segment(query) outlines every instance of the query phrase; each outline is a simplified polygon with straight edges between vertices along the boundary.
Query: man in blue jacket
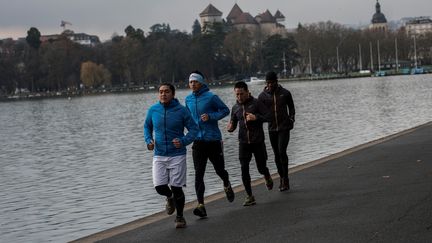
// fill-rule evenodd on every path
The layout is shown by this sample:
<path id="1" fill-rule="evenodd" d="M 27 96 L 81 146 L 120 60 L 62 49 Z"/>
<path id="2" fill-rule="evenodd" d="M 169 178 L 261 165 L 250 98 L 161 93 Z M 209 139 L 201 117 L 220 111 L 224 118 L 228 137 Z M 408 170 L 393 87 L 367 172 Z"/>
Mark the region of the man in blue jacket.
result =
<path id="1" fill-rule="evenodd" d="M 223 103 L 219 97 L 210 91 L 204 79 L 204 75 L 200 71 L 195 71 L 190 74 L 189 81 L 189 86 L 192 91 L 192 93 L 186 97 L 185 102 L 194 120 L 198 124 L 199 132 L 192 146 L 192 150 L 195 172 L 195 188 L 197 197 L 198 205 L 192 213 L 200 217 L 206 217 L 207 215 L 204 203 L 204 192 L 205 190 L 204 177 L 207 161 L 210 160 L 218 176 L 222 179 L 226 195 L 229 202 L 234 201 L 234 193 L 231 186 L 228 173 L 225 169 L 225 164 L 224 159 L 221 133 L 218 126 L 218 121 L 229 114 L 229 108 Z"/>
<path id="2" fill-rule="evenodd" d="M 185 196 L 182 187 L 186 185 L 186 145 L 192 143 L 198 133 L 198 128 L 187 109 L 180 104 L 178 100 L 174 98 L 175 94 L 175 89 L 173 85 L 164 82 L 159 88 L 159 102 L 151 106 L 148 110 L 144 125 L 144 133 L 145 141 L 149 150 L 154 150 L 153 165 L 152 169 L 153 181 L 156 190 L 159 194 L 167 197 L 166 211 L 170 216 L 177 209 L 177 216 L 175 222 L 176 228 L 182 228 L 186 227 L 186 222 L 183 216 L 183 211 L 185 203 Z M 188 134 L 184 135 L 184 128 L 187 128 Z"/>

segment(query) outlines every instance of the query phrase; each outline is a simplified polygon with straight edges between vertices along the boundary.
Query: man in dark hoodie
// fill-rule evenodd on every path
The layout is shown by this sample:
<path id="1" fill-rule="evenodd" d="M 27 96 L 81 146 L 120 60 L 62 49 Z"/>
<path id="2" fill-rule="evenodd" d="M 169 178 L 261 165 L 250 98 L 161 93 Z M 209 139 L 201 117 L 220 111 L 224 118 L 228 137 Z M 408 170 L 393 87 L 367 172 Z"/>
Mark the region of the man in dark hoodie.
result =
<path id="1" fill-rule="evenodd" d="M 272 117 L 268 125 L 269 136 L 271 144 L 275 157 L 275 161 L 280 179 L 280 183 L 279 190 L 282 191 L 290 190 L 288 174 L 288 162 L 287 149 L 290 137 L 290 130 L 293 129 L 295 118 L 295 109 L 293 99 L 290 91 L 282 87 L 278 82 L 277 74 L 272 71 L 266 74 L 266 86 L 258 98 L 262 102 L 267 106 L 271 108 L 271 113 Z"/>
<path id="2" fill-rule="evenodd" d="M 225 164 L 223 150 L 222 136 L 218 126 L 218 121 L 229 115 L 229 109 L 218 96 L 211 92 L 205 81 L 204 75 L 198 71 L 193 71 L 189 77 L 189 86 L 192 91 L 185 99 L 185 103 L 199 129 L 198 134 L 192 146 L 192 153 L 195 171 L 195 189 L 197 196 L 198 205 L 193 211 L 194 214 L 202 218 L 207 216 L 206 210 L 204 204 L 204 196 L 205 188 L 204 177 L 208 159 L 212 164 L 217 175 L 222 179 L 228 202 L 233 202 L 235 194 L 232 189 L 229 179 L 229 175 L 225 168 Z"/>
<path id="3" fill-rule="evenodd" d="M 251 180 L 249 170 L 249 165 L 253 155 L 254 155 L 257 168 L 260 174 L 264 175 L 266 186 L 269 191 L 273 188 L 273 181 L 266 164 L 267 162 L 267 154 L 264 139 L 263 123 L 270 121 L 270 113 L 266 106 L 251 95 L 245 82 L 240 81 L 235 84 L 234 89 L 237 102 L 233 107 L 231 113 L 231 119 L 227 127 L 228 132 L 233 132 L 239 124 L 239 130 L 238 134 L 239 142 L 239 157 L 241 168 L 242 180 L 247 196 L 243 205 L 248 206 L 257 204 L 252 193 L 251 184 Z"/>

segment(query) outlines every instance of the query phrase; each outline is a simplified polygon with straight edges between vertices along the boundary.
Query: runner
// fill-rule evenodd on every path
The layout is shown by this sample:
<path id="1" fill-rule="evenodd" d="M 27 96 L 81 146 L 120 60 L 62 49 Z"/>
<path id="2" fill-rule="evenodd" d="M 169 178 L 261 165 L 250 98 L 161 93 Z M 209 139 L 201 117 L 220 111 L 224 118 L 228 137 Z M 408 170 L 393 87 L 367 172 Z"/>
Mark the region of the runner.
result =
<path id="1" fill-rule="evenodd" d="M 177 216 L 175 220 L 175 228 L 186 228 L 186 222 L 183 216 L 183 211 L 185 203 L 185 197 L 182 189 L 186 184 L 186 146 L 193 142 L 198 132 L 198 128 L 187 109 L 179 103 L 175 96 L 175 89 L 173 85 L 164 82 L 159 88 L 159 102 L 150 107 L 147 113 L 144 125 L 144 133 L 145 141 L 149 150 L 154 150 L 153 165 L 152 169 L 153 181 L 156 190 L 159 194 L 167 197 L 166 211 L 170 216 L 177 209 Z M 187 128 L 188 133 L 184 136 L 184 128 Z"/>
<path id="2" fill-rule="evenodd" d="M 266 122 L 270 120 L 270 113 L 263 103 L 252 97 L 245 82 L 240 81 L 235 84 L 234 91 L 236 96 L 237 102 L 233 107 L 231 113 L 231 119 L 227 127 L 228 132 L 233 132 L 239 123 L 239 130 L 238 134 L 239 142 L 239 157 L 241 168 L 242 180 L 247 196 L 243 205 L 248 206 L 257 204 L 252 193 L 251 182 L 249 171 L 249 165 L 252 158 L 252 154 L 254 155 L 257 168 L 260 174 L 264 175 L 267 189 L 270 190 L 273 188 L 273 181 L 266 165 L 267 157 L 263 127 L 263 122 Z"/>
<path id="3" fill-rule="evenodd" d="M 293 129 L 295 118 L 295 109 L 293 99 L 290 91 L 282 87 L 278 82 L 277 74 L 271 71 L 266 74 L 266 86 L 258 98 L 262 102 L 268 107 L 271 107 L 272 118 L 268 125 L 269 136 L 271 144 L 275 157 L 275 161 L 280 179 L 279 191 L 285 191 L 290 189 L 288 174 L 288 163 L 289 161 L 287 153 L 287 149 L 290 138 L 290 130 Z"/>
<path id="4" fill-rule="evenodd" d="M 222 136 L 218 126 L 218 121 L 225 117 L 230 113 L 229 109 L 218 96 L 212 93 L 206 83 L 203 75 L 200 71 L 195 71 L 190 74 L 189 81 L 189 86 L 192 91 L 185 99 L 186 106 L 189 110 L 195 122 L 198 124 L 199 130 L 198 134 L 193 144 L 192 150 L 195 172 L 195 188 L 198 204 L 193 213 L 200 217 L 206 217 L 207 215 L 204 203 L 204 196 L 205 188 L 204 177 L 208 159 L 212 163 L 217 175 L 222 179 L 226 196 L 229 202 L 233 202 L 235 195 L 230 184 L 228 172 L 225 169 L 225 165 L 222 142 Z"/>

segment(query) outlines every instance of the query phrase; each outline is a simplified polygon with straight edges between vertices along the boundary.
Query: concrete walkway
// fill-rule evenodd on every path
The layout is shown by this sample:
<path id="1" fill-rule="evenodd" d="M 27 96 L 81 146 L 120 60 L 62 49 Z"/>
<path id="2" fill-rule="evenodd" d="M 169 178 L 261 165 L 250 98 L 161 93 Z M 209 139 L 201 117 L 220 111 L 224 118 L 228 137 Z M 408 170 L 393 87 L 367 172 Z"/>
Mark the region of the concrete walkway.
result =
<path id="1" fill-rule="evenodd" d="M 185 215 L 188 227 L 184 229 L 174 229 L 174 216 L 166 216 L 164 212 L 145 218 L 87 237 L 77 240 L 77 242 L 154 242 L 432 242 L 432 122 L 383 139 L 369 143 L 317 161 L 292 169 L 290 174 L 291 188 L 290 192 L 281 192 L 277 191 L 278 179 L 275 179 L 275 188 L 272 192 L 266 190 L 262 180 L 256 181 L 253 190 L 258 204 L 251 207 L 242 207 L 245 194 L 240 187 L 235 188 L 236 200 L 230 204 L 221 193 L 208 197 L 206 206 L 208 215 L 208 219 L 199 219 L 190 211 L 196 204 L 188 203 Z"/>

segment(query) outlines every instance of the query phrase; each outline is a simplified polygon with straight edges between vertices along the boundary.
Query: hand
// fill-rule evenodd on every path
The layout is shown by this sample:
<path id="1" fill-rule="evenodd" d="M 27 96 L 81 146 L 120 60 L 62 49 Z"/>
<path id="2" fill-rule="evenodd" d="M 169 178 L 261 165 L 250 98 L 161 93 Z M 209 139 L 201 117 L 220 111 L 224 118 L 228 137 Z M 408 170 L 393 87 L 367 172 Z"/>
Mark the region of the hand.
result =
<path id="1" fill-rule="evenodd" d="M 228 121 L 230 122 L 227 124 L 227 131 L 229 132 L 233 132 L 234 130 L 233 129 L 233 125 L 232 121 Z"/>
<path id="2" fill-rule="evenodd" d="M 153 150 L 154 148 L 154 143 L 152 140 L 151 143 L 147 144 L 147 149 L 149 150 Z"/>
<path id="3" fill-rule="evenodd" d="M 256 116 L 254 114 L 246 112 L 246 118 L 245 116 L 246 120 L 247 121 L 255 121 L 256 120 Z"/>
<path id="4" fill-rule="evenodd" d="M 201 119 L 204 123 L 205 122 L 209 120 L 209 117 L 207 113 L 205 113 L 201 115 Z"/>
<path id="5" fill-rule="evenodd" d="M 180 139 L 176 138 L 175 137 L 172 141 L 172 142 L 176 148 L 181 148 L 182 145 Z"/>

